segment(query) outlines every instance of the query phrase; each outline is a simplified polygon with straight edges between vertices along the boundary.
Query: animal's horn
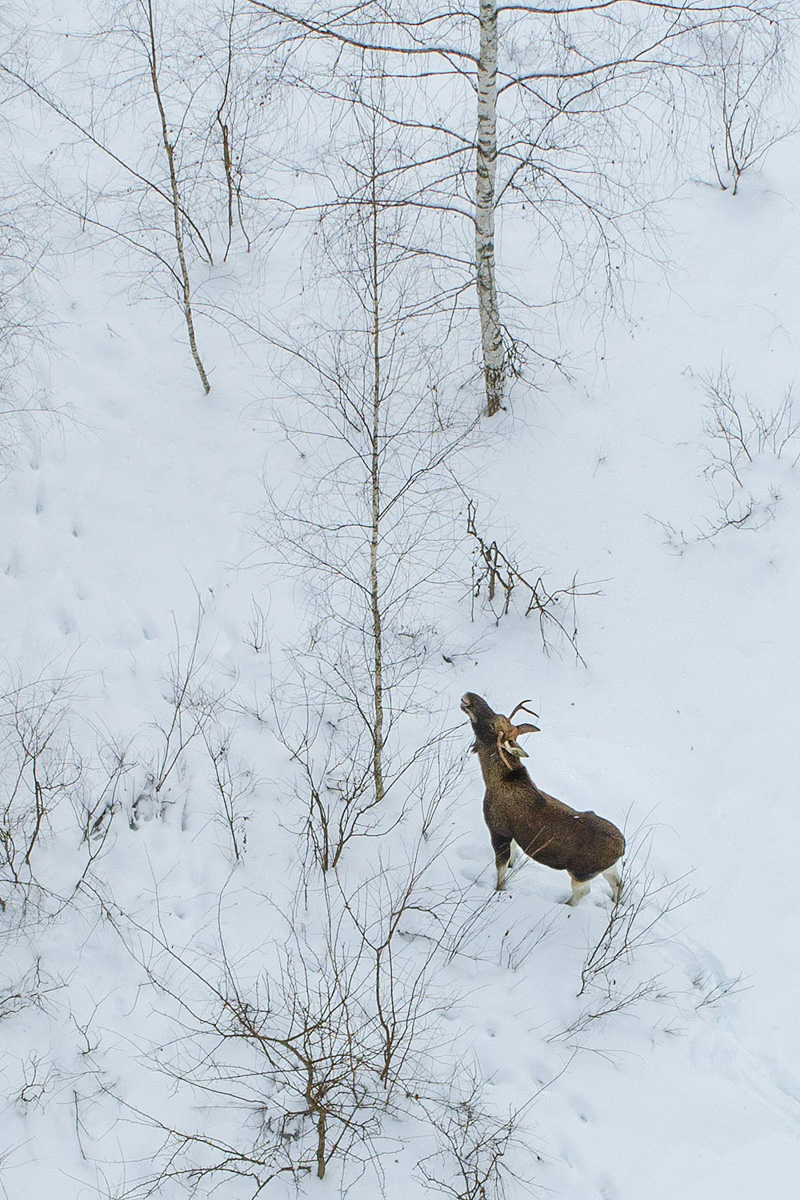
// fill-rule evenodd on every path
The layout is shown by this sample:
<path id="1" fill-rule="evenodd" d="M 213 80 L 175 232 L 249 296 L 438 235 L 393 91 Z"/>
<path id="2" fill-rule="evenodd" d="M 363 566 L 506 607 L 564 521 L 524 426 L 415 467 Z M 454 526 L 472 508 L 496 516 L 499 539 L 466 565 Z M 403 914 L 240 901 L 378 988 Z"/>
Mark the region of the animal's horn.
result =
<path id="1" fill-rule="evenodd" d="M 509 721 L 511 721 L 516 713 L 521 710 L 529 713 L 538 719 L 540 715 L 525 707 L 531 702 L 529 699 L 518 704 L 509 716 Z"/>

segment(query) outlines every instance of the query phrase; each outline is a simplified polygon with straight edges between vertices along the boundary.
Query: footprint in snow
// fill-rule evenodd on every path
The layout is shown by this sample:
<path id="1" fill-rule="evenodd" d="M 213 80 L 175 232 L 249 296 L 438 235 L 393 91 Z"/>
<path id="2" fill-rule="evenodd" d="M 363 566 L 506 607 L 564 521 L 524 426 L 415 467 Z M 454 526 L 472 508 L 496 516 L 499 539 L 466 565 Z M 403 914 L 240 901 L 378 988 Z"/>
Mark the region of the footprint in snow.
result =
<path id="1" fill-rule="evenodd" d="M 486 856 L 476 844 L 468 844 L 466 845 L 460 845 L 456 850 L 456 856 L 463 860 L 474 861 L 483 860 Z"/>
<path id="2" fill-rule="evenodd" d="M 75 631 L 75 622 L 72 617 L 62 610 L 57 618 L 57 623 L 60 630 L 65 636 L 71 636 Z"/>

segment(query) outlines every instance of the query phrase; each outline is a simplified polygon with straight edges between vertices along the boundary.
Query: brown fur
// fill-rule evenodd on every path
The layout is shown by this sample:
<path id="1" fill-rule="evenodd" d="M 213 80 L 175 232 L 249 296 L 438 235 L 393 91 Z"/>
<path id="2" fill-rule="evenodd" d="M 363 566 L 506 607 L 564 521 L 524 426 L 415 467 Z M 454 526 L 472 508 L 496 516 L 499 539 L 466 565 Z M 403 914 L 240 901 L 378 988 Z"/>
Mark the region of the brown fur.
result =
<path id="1" fill-rule="evenodd" d="M 616 826 L 592 812 L 579 812 L 542 791 L 533 783 L 527 770 L 517 760 L 526 753 L 515 743 L 520 733 L 533 731 L 534 727 L 514 727 L 507 718 L 493 712 L 482 698 L 469 692 L 462 701 L 462 708 L 470 718 L 476 737 L 474 748 L 478 755 L 486 788 L 483 811 L 495 852 L 499 887 L 509 860 L 512 840 L 531 858 L 554 869 L 567 870 L 575 883 L 586 883 L 601 873 L 610 872 L 625 851 L 625 838 Z M 573 900 L 583 893 L 574 889 Z"/>

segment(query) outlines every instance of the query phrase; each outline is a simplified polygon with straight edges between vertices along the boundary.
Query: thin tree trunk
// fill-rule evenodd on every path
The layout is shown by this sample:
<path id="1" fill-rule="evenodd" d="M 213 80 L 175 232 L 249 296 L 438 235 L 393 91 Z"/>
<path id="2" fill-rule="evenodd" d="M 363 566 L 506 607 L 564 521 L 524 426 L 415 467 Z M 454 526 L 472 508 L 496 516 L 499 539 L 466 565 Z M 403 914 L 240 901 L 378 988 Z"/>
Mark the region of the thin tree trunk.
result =
<path id="1" fill-rule="evenodd" d="M 505 363 L 496 285 L 495 252 L 495 187 L 497 152 L 497 67 L 498 53 L 497 0 L 479 0 L 480 49 L 477 76 L 478 108 L 477 117 L 476 190 L 476 279 L 487 406 L 487 415 L 492 416 L 504 405 Z"/>
<path id="2" fill-rule="evenodd" d="M 316 1150 L 317 1172 L 317 1177 L 320 1179 L 324 1178 L 326 1166 L 326 1147 L 327 1115 L 325 1109 L 317 1109 L 317 1146 Z"/>
<path id="3" fill-rule="evenodd" d="M 370 597 L 373 649 L 373 695 L 374 715 L 373 738 L 373 781 L 376 801 L 380 802 L 384 795 L 383 760 L 383 683 L 382 616 L 380 598 L 378 560 L 381 510 L 380 445 L 381 368 L 380 347 L 380 289 L 378 251 L 378 212 L 376 178 L 375 146 L 373 141 L 373 152 L 371 190 L 371 252 L 373 387 L 371 425 L 371 462 L 370 467 L 371 499 L 370 574 Z"/>
<path id="4" fill-rule="evenodd" d="M 210 385 L 197 347 L 191 302 L 191 285 L 185 256 L 183 233 L 181 222 L 181 206 L 173 144 L 170 139 L 168 124 L 160 90 L 155 32 L 155 22 L 152 0 L 146 0 L 149 45 L 149 61 L 151 81 L 160 116 L 163 146 L 167 157 L 170 181 L 174 234 L 180 269 L 183 311 L 192 355 L 206 395 L 210 392 Z"/>

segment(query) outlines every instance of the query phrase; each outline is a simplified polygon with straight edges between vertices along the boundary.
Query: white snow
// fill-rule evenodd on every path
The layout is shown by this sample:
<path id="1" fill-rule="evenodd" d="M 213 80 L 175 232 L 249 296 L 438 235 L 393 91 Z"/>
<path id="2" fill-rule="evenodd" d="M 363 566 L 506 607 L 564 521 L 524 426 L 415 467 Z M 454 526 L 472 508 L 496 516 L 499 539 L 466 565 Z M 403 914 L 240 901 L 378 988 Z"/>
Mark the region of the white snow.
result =
<path id="1" fill-rule="evenodd" d="M 800 140 L 792 137 L 745 177 L 735 198 L 703 179 L 689 180 L 664 208 L 669 275 L 645 266 L 629 299 L 630 321 L 607 318 L 601 343 L 587 325 L 571 382 L 555 376 L 540 393 L 522 384 L 467 457 L 485 521 L 522 566 L 562 587 L 574 576 L 596 595 L 577 600 L 581 665 L 563 642 L 545 656 L 536 620 L 513 611 L 499 622 L 442 599 L 429 693 L 434 729 L 460 723 L 459 696 L 473 689 L 503 713 L 529 697 L 543 731 L 526 741 L 532 777 L 548 792 L 623 825 L 634 847 L 633 892 L 662 887 L 643 919 L 671 896 L 679 901 L 598 988 L 579 993 L 583 962 L 604 931 L 611 901 L 601 879 L 579 908 L 567 909 L 568 878 L 524 860 L 510 874 L 506 893 L 493 896 L 493 866 L 467 724 L 451 742 L 464 761 L 439 813 L 433 861 L 419 894 L 433 911 L 458 887 L 473 922 L 459 953 L 436 962 L 426 994 L 437 1023 L 420 1044 L 420 1088 L 435 1088 L 458 1065 L 481 1081 L 494 1112 L 525 1108 L 523 1137 L 534 1154 L 508 1153 L 534 1190 L 566 1200 L 795 1200 L 800 1166 L 799 939 L 800 725 L 800 464 L 766 455 L 753 464 L 746 486 L 781 491 L 771 521 L 701 539 L 720 511 L 707 475 L 703 379 L 728 368 L 738 395 L 773 409 L 795 382 L 800 341 Z M 137 1194 L 165 1136 L 145 1118 L 231 1140 L 242 1134 L 242 1109 L 173 1080 L 171 1071 L 204 1071 L 212 1039 L 190 1028 L 220 970 L 220 939 L 246 986 L 263 972 L 277 980 L 292 926 L 324 956 L 321 882 L 301 887 L 303 808 L 292 790 L 296 772 L 274 722 L 288 692 L 270 693 L 303 619 L 304 590 L 270 562 L 261 540 L 265 479 L 303 478 L 300 461 L 278 431 L 274 353 L 251 332 L 198 315 L 198 335 L 213 384 L 208 398 L 198 386 L 177 308 L 138 290 L 116 241 L 75 234 L 75 222 L 53 213 L 49 248 L 36 272 L 48 338 L 31 351 L 29 395 L 44 387 L 50 412 L 26 420 L 0 484 L 0 610 L 3 618 L 2 691 L 46 698 L 64 756 L 82 779 L 46 820 L 34 861 L 44 892 L 1 885 L 0 1040 L 0 1182 L 9 1200 Z M 137 800 L 162 749 L 177 654 L 185 665 L 198 628 L 198 683 L 225 697 L 219 721 L 232 732 L 231 760 L 241 766 L 247 842 L 243 863 L 235 865 L 200 741 L 177 763 L 161 801 Z M 344 1174 L 354 1200 L 428 1196 L 416 1166 L 435 1146 L 418 1107 L 383 1113 L 374 1144 L 382 1173 Z M 241 253 L 207 281 L 206 301 L 264 304 L 263 292 L 298 299 L 293 251 L 277 249 L 256 267 Z M 130 747 L 110 830 L 82 888 L 73 890 L 88 858 L 76 809 L 103 785 L 102 746 Z M 344 855 L 339 878 L 354 891 L 378 866 L 399 879 L 416 830 L 413 818 Z M 31 120 L 30 171 L 60 134 L 56 118 L 18 106 Z M 427 954 L 430 918 L 407 915 L 405 963 L 413 968 Z M 247 1180 L 200 1181 L 198 1195 L 250 1196 Z M 338 1195 L 337 1165 L 324 1180 L 301 1179 L 300 1194 Z M 248 645 L 257 612 L 264 612 L 267 647 Z M 296 1184 L 279 1175 L 262 1194 L 288 1198 Z M 13 778 L 6 699 L 3 789 Z M 184 1188 L 171 1180 L 152 1193 L 169 1200 Z M 378 903 L 374 878 L 358 903 Z"/>

